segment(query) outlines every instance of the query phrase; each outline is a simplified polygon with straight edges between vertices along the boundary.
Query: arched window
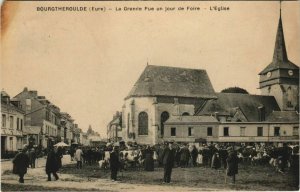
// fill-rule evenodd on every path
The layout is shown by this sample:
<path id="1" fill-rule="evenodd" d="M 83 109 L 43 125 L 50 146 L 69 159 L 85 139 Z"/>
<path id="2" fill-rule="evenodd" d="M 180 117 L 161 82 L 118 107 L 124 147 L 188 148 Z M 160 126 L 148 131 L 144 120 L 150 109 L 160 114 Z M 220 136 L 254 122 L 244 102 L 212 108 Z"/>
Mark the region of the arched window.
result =
<path id="1" fill-rule="evenodd" d="M 187 112 L 185 112 L 181 115 L 184 116 L 188 116 L 191 115 Z"/>
<path id="2" fill-rule="evenodd" d="M 148 116 L 146 112 L 141 112 L 140 114 L 139 112 L 138 121 L 138 134 L 141 135 L 148 135 Z"/>
<path id="3" fill-rule="evenodd" d="M 164 122 L 168 120 L 169 116 L 169 113 L 165 111 L 165 113 L 164 111 L 161 115 L 161 126 L 160 124 L 161 130 L 161 136 L 165 135 L 164 134 Z"/>

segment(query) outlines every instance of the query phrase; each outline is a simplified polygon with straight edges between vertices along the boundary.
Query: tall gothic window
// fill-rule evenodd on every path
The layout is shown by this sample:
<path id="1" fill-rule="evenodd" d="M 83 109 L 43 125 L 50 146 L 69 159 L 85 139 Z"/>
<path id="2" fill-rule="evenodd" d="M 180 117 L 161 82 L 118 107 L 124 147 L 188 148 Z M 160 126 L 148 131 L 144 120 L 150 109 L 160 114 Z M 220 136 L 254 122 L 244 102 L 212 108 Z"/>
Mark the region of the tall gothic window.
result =
<path id="1" fill-rule="evenodd" d="M 148 135 L 148 116 L 146 112 L 141 112 L 140 114 L 139 112 L 138 121 L 138 134 L 141 135 Z"/>
<path id="2" fill-rule="evenodd" d="M 169 118 L 169 113 L 165 111 L 165 113 L 164 111 L 161 115 L 161 126 L 160 124 L 161 130 L 161 136 L 165 135 L 164 134 L 164 126 L 165 120 L 166 122 Z"/>

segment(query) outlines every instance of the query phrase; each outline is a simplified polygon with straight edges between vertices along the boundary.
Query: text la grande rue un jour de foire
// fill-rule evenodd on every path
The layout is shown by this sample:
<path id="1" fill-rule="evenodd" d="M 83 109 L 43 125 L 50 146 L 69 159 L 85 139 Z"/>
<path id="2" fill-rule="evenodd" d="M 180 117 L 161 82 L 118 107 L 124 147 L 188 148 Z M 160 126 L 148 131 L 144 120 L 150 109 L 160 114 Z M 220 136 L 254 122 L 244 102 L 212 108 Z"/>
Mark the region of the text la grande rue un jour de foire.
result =
<path id="1" fill-rule="evenodd" d="M 55 11 L 60 11 L 81 12 L 104 12 L 108 11 L 125 12 L 147 11 L 152 12 L 156 11 L 157 12 L 162 12 L 183 11 L 202 11 L 200 10 L 207 11 L 229 11 L 231 7 L 225 6 L 209 6 L 205 7 L 195 6 L 176 6 L 178 7 L 173 6 L 167 7 L 169 6 L 161 7 L 153 7 L 147 6 L 141 7 L 143 6 L 131 7 L 124 6 L 122 7 L 114 7 L 114 8 L 103 6 L 104 7 L 89 6 L 91 7 L 79 6 L 54 6 L 50 7 L 38 6 L 37 8 L 36 6 L 36 11 L 45 12 L 50 11 L 48 12 Z"/>

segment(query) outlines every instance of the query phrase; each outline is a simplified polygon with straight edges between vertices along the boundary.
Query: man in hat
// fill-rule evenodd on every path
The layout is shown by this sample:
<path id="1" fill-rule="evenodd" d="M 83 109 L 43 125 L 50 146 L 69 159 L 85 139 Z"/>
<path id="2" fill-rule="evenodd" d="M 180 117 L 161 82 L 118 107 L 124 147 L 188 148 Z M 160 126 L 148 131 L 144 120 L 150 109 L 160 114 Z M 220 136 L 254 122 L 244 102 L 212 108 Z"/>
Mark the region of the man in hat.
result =
<path id="1" fill-rule="evenodd" d="M 48 175 L 48 181 L 51 181 L 51 174 L 53 174 L 53 175 L 57 181 L 59 178 L 57 174 L 57 172 L 59 169 L 59 167 L 56 154 L 54 150 L 54 147 L 52 146 L 50 146 L 48 150 L 48 154 L 47 157 L 45 170 L 47 175 Z"/>
<path id="2" fill-rule="evenodd" d="M 232 178 L 232 182 L 234 185 L 235 181 L 235 175 L 238 174 L 238 158 L 236 153 L 233 149 L 233 147 L 229 147 L 227 148 L 228 154 L 228 156 L 226 162 L 227 160 L 227 173 L 226 171 L 227 176 L 233 177 Z"/>
<path id="3" fill-rule="evenodd" d="M 166 145 L 168 145 L 164 150 L 162 156 L 163 163 L 164 167 L 164 174 L 163 183 L 170 183 L 171 181 L 171 177 L 172 169 L 174 164 L 175 156 L 175 152 L 173 148 L 173 144 L 174 143 L 170 142 Z"/>
<path id="4" fill-rule="evenodd" d="M 119 157 L 119 153 L 117 147 L 118 146 L 114 146 L 112 152 L 110 154 L 110 160 L 109 158 L 110 163 L 111 175 L 111 179 L 112 181 L 116 181 L 117 179 L 117 173 L 119 169 L 120 164 Z"/>
<path id="5" fill-rule="evenodd" d="M 27 151 L 27 147 L 26 146 L 23 150 L 16 155 L 12 162 L 13 162 L 13 173 L 19 175 L 19 183 L 24 183 L 24 176 L 27 172 L 27 168 L 29 164 L 29 158 L 27 154 L 26 153 Z"/>

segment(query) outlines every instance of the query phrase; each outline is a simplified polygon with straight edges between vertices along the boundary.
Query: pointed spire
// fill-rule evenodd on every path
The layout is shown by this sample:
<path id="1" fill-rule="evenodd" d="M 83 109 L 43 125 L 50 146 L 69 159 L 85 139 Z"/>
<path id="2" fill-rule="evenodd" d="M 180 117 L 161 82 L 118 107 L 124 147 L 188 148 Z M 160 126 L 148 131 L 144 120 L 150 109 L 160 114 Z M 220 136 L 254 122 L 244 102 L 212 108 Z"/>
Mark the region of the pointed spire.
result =
<path id="1" fill-rule="evenodd" d="M 280 2 L 280 15 L 279 20 L 276 37 L 275 47 L 273 57 L 273 62 L 278 65 L 282 62 L 288 60 L 285 43 L 283 29 L 281 14 L 281 0 Z"/>
<path id="2" fill-rule="evenodd" d="M 280 0 L 280 19 L 281 17 L 281 4 L 282 6 L 281 2 L 283 1 Z"/>

